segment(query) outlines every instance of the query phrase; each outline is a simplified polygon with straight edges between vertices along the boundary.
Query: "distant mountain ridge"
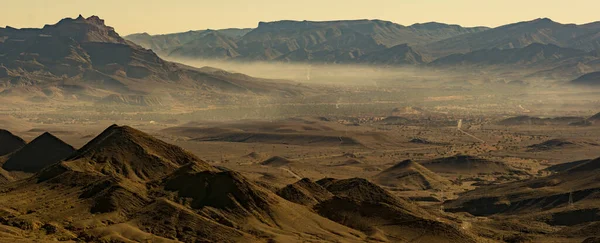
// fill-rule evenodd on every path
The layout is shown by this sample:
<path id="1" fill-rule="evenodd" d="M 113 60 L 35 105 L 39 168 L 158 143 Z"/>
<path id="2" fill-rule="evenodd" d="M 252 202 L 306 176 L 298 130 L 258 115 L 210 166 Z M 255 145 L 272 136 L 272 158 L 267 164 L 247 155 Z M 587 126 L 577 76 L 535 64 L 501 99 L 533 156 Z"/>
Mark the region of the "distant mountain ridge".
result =
<path id="1" fill-rule="evenodd" d="M 174 35 L 197 35 L 183 41 L 153 48 L 162 50 L 161 55 L 175 57 L 245 61 L 306 62 L 312 63 L 365 64 L 390 66 L 397 65 L 419 65 L 431 63 L 435 66 L 462 65 L 488 66 L 493 65 L 523 65 L 536 68 L 531 75 L 537 77 L 570 79 L 600 69 L 598 55 L 593 55 L 600 47 L 600 22 L 579 25 L 558 23 L 547 18 L 534 19 L 493 28 L 481 27 L 466 28 L 461 26 L 434 22 L 422 23 L 405 26 L 382 20 L 291 21 L 285 20 L 270 22 L 260 22 L 256 29 L 244 29 L 245 33 L 238 31 L 238 35 L 226 34 L 222 30 L 208 31 L 211 35 L 199 35 L 195 32 L 178 33 Z M 159 43 L 164 35 L 150 37 Z M 144 43 L 136 40 L 135 35 L 125 37 L 135 42 Z"/>
<path id="2" fill-rule="evenodd" d="M 407 57 L 408 60 L 399 60 L 396 56 L 391 60 L 384 58 L 369 57 L 367 62 L 360 58 L 371 53 L 406 44 L 413 45 L 431 42 L 459 35 L 484 31 L 486 27 L 465 28 L 457 25 L 450 25 L 439 23 L 428 23 L 405 26 L 381 20 L 302 21 L 282 20 L 273 22 L 260 22 L 256 28 L 241 36 L 226 35 L 219 30 L 213 32 L 217 39 L 203 40 L 204 36 L 196 34 L 195 39 L 188 39 L 186 43 L 176 42 L 154 48 L 169 56 L 246 60 L 341 63 L 372 62 L 390 64 L 422 64 L 420 54 L 411 53 L 412 57 Z M 149 47 L 150 40 L 140 40 L 140 34 L 135 34 L 125 37 L 130 40 Z M 160 42 L 165 36 L 152 36 L 154 42 Z"/>
<path id="3" fill-rule="evenodd" d="M 585 25 L 563 24 L 555 22 L 547 18 L 541 18 L 530 21 L 526 21 L 502 26 L 485 31 L 466 35 L 458 36 L 435 42 L 425 45 L 424 49 L 434 56 L 439 57 L 457 53 L 465 53 L 478 50 L 495 48 L 502 49 L 522 48 L 534 43 L 549 44 L 588 51 L 600 48 L 600 29 L 597 24 L 592 23 Z"/>
<path id="4" fill-rule="evenodd" d="M 233 39 L 239 38 L 252 30 L 253 29 L 245 28 L 240 29 L 230 28 L 232 29 L 210 30 L 211 29 L 204 30 L 190 31 L 170 34 L 152 35 L 145 33 L 133 34 L 125 36 L 124 38 L 142 46 L 142 47 L 153 50 L 159 53 L 174 49 L 178 46 L 186 44 L 202 38 L 211 33 L 217 33 Z"/>

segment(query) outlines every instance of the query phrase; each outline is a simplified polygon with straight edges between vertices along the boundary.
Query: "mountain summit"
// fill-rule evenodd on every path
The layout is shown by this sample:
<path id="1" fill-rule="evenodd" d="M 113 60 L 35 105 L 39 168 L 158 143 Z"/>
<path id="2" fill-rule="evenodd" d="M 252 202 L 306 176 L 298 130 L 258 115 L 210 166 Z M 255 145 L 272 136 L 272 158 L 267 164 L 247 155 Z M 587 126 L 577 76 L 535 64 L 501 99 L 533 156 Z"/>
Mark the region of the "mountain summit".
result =
<path id="1" fill-rule="evenodd" d="M 112 43 L 129 44 L 115 32 L 114 28 L 105 25 L 105 21 L 97 16 L 91 16 L 86 19 L 81 14 L 77 19 L 67 18 L 63 19 L 54 25 L 45 25 L 42 30 L 43 33 L 55 36 L 72 38 L 78 42 L 97 42 Z"/>
<path id="2" fill-rule="evenodd" d="M 157 179 L 166 175 L 174 171 L 183 165 L 191 163 L 198 163 L 203 166 L 203 170 L 210 170 L 212 167 L 190 153 L 176 146 L 171 145 L 130 127 L 126 126 L 122 126 L 112 125 L 103 132 L 80 149 L 68 159 L 68 164 L 75 166 L 91 166 L 97 171 L 116 176 L 122 176 L 134 180 L 142 180 L 144 181 Z"/>

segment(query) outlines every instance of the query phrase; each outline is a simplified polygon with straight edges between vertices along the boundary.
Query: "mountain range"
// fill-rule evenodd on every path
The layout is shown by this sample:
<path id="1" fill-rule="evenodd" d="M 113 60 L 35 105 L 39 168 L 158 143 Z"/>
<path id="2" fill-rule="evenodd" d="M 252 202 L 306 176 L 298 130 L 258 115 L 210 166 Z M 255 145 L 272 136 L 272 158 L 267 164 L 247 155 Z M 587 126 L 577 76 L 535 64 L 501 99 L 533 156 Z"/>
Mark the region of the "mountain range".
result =
<path id="1" fill-rule="evenodd" d="M 27 97 L 33 100 L 44 101 L 59 99 L 83 100 L 97 102 L 111 95 L 122 96 L 122 100 L 136 99 L 130 96 L 150 96 L 157 90 L 162 90 L 160 96 L 181 97 L 181 91 L 197 94 L 203 94 L 207 97 L 218 93 L 223 97 L 229 94 L 244 95 L 259 95 L 263 94 L 292 95 L 299 93 L 301 89 L 288 82 L 255 78 L 244 75 L 231 73 L 212 68 L 198 69 L 163 60 L 151 50 L 142 47 L 122 38 L 112 27 L 106 26 L 103 20 L 95 16 L 85 18 L 80 15 L 77 19 L 66 18 L 53 25 L 47 25 L 39 29 L 17 29 L 10 27 L 0 28 L 0 85 L 3 89 L 0 95 L 6 96 Z"/>
<path id="2" fill-rule="evenodd" d="M 149 48 L 153 48 L 168 56 L 181 56 L 201 58 L 256 60 L 341 62 L 363 61 L 361 56 L 376 52 L 388 53 L 385 49 L 404 44 L 429 57 L 438 58 L 454 54 L 461 54 L 480 50 L 499 49 L 514 49 L 523 48 L 533 44 L 549 44 L 565 48 L 571 48 L 589 52 L 600 48 L 600 26 L 597 22 L 583 25 L 565 24 L 558 23 L 546 18 L 542 18 L 502 26 L 495 28 L 479 27 L 471 28 L 434 22 L 404 26 L 383 20 L 351 20 L 318 22 L 310 21 L 290 21 L 260 22 L 256 29 L 237 29 L 211 30 L 151 36 L 145 33 L 126 36 L 125 38 Z M 216 55 L 206 49 L 228 50 Z"/>
<path id="3" fill-rule="evenodd" d="M 425 65 L 444 68 L 453 67 L 483 67 L 527 69 L 528 76 L 557 79 L 569 81 L 591 72 L 600 71 L 600 59 L 598 53 L 600 46 L 600 26 L 597 22 L 581 25 L 557 23 L 547 18 L 542 18 L 492 28 L 482 27 L 471 28 L 434 22 L 405 26 L 382 20 L 348 20 L 316 22 L 312 21 L 292 21 L 260 22 L 255 29 L 233 29 L 194 31 L 164 35 L 151 36 L 146 33 L 129 35 L 125 38 L 156 51 L 161 55 L 173 58 L 211 59 L 243 61 L 260 61 L 314 63 L 363 64 L 391 66 L 406 65 Z"/>
<path id="4" fill-rule="evenodd" d="M 558 23 L 546 18 L 531 20 L 502 26 L 478 33 L 458 36 L 428 44 L 423 47 L 431 54 L 438 57 L 456 53 L 465 53 L 478 50 L 495 48 L 504 49 L 522 48 L 534 43 L 547 44 L 553 44 L 562 47 L 573 48 L 587 51 L 591 51 L 600 48 L 600 28 L 596 23 L 592 23 L 584 25 L 564 24 Z"/>
<path id="5" fill-rule="evenodd" d="M 600 24 L 592 23 L 583 25 L 561 24 L 544 18 L 493 28 L 480 27 L 470 28 L 439 23 L 428 23 L 405 26 L 382 20 L 300 21 L 261 22 L 255 29 L 238 29 L 208 30 L 153 36 L 146 33 L 130 35 L 123 38 L 97 16 L 86 18 L 80 16 L 76 18 L 65 18 L 54 24 L 38 28 L 17 29 L 10 27 L 0 28 L 0 96 L 42 103 L 57 101 L 78 101 L 104 105 L 121 104 L 144 106 L 160 106 L 174 104 L 215 104 L 228 103 L 248 97 L 267 96 L 292 97 L 316 90 L 287 81 L 262 79 L 212 68 L 195 68 L 164 60 L 160 56 L 248 61 L 303 62 L 382 65 L 387 66 L 405 65 L 441 68 L 472 67 L 505 67 L 528 70 L 528 76 L 558 79 L 586 85 L 597 83 L 597 76 L 592 73 L 600 70 L 600 57 L 598 50 Z"/>
<path id="6" fill-rule="evenodd" d="M 415 52 L 407 46 L 402 44 L 414 45 L 432 42 L 464 34 L 480 32 L 488 29 L 484 27 L 467 28 L 456 25 L 450 25 L 439 23 L 429 23 L 404 26 L 387 21 L 373 20 L 327 21 L 323 22 L 307 21 L 287 21 L 260 22 L 257 28 L 251 30 L 244 35 L 236 35 L 248 30 L 240 30 L 231 35 L 231 30 L 223 30 L 194 32 L 196 37 L 185 42 L 179 41 L 189 36 L 190 32 L 167 35 L 149 36 L 142 34 L 136 34 L 125 37 L 129 40 L 140 43 L 165 43 L 164 39 L 168 38 L 168 44 L 160 46 L 161 54 L 168 56 L 246 60 L 310 61 L 334 63 L 371 62 L 379 58 L 370 57 L 365 59 L 364 55 L 374 52 L 397 52 L 401 55 L 406 52 Z M 395 62 L 393 56 L 381 61 L 393 64 L 413 64 L 423 63 L 420 57 Z"/>

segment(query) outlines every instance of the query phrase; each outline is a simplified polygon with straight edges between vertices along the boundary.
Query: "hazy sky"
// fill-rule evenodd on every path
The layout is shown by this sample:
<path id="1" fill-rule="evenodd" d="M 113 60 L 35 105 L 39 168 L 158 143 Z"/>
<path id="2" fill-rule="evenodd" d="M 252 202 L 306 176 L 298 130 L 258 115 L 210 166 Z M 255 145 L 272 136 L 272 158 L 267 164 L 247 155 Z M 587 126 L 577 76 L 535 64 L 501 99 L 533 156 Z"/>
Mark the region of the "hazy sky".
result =
<path id="1" fill-rule="evenodd" d="M 0 26 L 27 27 L 41 27 L 45 24 L 54 23 L 65 17 L 75 17 L 79 14 L 86 16 L 97 15 L 106 20 L 107 24 L 114 27 L 122 35 L 140 32 L 147 32 L 152 34 L 178 32 L 211 28 L 215 29 L 233 27 L 256 27 L 259 21 L 271 21 L 284 19 L 299 20 L 370 19 L 383 19 L 405 25 L 433 21 L 471 26 L 483 25 L 493 27 L 509 23 L 543 17 L 548 17 L 560 23 L 583 23 L 599 21 L 600 0 L 295 0 L 291 1 L 285 0 L 1 0 Z"/>

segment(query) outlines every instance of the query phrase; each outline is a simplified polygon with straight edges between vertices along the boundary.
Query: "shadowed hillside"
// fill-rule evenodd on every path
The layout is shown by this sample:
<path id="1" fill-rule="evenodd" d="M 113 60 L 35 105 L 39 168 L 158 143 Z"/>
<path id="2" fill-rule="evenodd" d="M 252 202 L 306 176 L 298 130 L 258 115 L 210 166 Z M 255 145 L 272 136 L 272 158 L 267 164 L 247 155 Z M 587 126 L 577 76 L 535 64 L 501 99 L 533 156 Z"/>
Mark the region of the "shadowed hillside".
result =
<path id="1" fill-rule="evenodd" d="M 44 133 L 26 145 L 10 156 L 10 158 L 3 164 L 2 168 L 8 171 L 18 171 L 30 173 L 35 173 L 40 171 L 46 167 L 57 163 L 70 156 L 75 150 L 75 149 L 50 133 Z"/>
<path id="2" fill-rule="evenodd" d="M 23 139 L 19 137 L 14 135 L 8 131 L 0 129 L 0 156 L 3 156 L 9 154 L 18 150 L 26 145 L 26 143 Z"/>

